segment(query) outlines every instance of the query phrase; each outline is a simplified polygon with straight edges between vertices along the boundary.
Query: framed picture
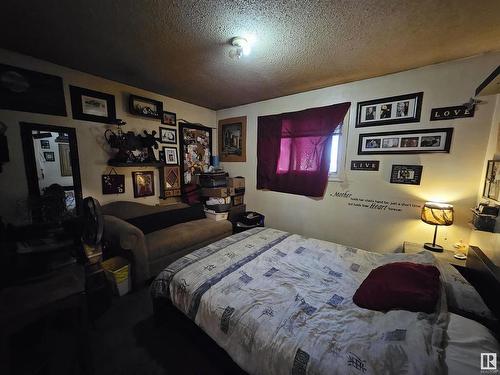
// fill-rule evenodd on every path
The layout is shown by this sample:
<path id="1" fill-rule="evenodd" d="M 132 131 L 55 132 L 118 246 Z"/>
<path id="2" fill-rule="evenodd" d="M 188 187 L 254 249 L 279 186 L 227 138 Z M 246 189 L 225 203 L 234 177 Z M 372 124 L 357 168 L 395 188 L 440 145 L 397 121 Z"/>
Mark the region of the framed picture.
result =
<path id="1" fill-rule="evenodd" d="M 500 160 L 489 160 L 488 162 L 483 193 L 483 197 L 487 199 L 492 199 L 496 201 L 500 201 Z"/>
<path id="2" fill-rule="evenodd" d="M 392 168 L 390 181 L 391 183 L 404 184 L 420 185 L 421 178 L 423 166 L 417 165 L 393 165 Z"/>
<path id="3" fill-rule="evenodd" d="M 212 154 L 212 129 L 204 126 L 188 123 L 180 123 L 179 127 L 180 147 L 180 151 L 182 159 L 180 164 L 181 168 L 182 185 L 191 183 L 194 175 L 208 171 L 210 164 L 210 158 Z"/>
<path id="4" fill-rule="evenodd" d="M 102 175 L 102 194 L 121 194 L 125 193 L 125 175 L 117 174 L 116 169 L 112 168 L 109 174 Z"/>
<path id="5" fill-rule="evenodd" d="M 178 161 L 177 148 L 171 147 L 163 147 L 163 151 L 165 156 L 165 164 L 170 165 L 177 165 L 178 163 Z"/>
<path id="6" fill-rule="evenodd" d="M 163 111 L 163 107 L 162 102 L 156 100 L 138 96 L 134 95 L 130 95 L 129 100 L 129 109 L 130 113 L 136 115 L 151 118 L 160 119 Z"/>
<path id="7" fill-rule="evenodd" d="M 176 113 L 164 111 L 162 112 L 161 123 L 164 124 L 172 126 L 176 126 L 177 121 L 176 120 Z"/>
<path id="8" fill-rule="evenodd" d="M 43 152 L 45 161 L 50 162 L 55 162 L 55 153 L 53 152 Z"/>
<path id="9" fill-rule="evenodd" d="M 406 123 L 419 122 L 420 118 L 423 96 L 423 92 L 416 93 L 373 100 L 361 102 L 357 103 L 357 108 L 356 127 L 365 127 L 386 125 Z"/>
<path id="10" fill-rule="evenodd" d="M 144 172 L 132 172 L 133 187 L 134 193 L 135 198 L 151 196 L 155 195 L 154 182 L 154 171 L 146 171 Z"/>
<path id="11" fill-rule="evenodd" d="M 55 76 L 34 71 L 23 69 L 8 65 L 0 64 L 0 109 L 2 109 L 45 114 L 63 116 L 67 115 L 63 84 L 62 78 Z"/>
<path id="12" fill-rule="evenodd" d="M 219 157 L 221 162 L 246 162 L 246 134 L 247 116 L 242 117 L 231 118 L 220 120 L 218 124 L 219 146 Z"/>
<path id="13" fill-rule="evenodd" d="M 177 129 L 173 129 L 161 127 L 159 128 L 160 132 L 160 141 L 161 143 L 172 144 L 177 144 Z"/>
<path id="14" fill-rule="evenodd" d="M 61 176 L 67 177 L 72 176 L 72 170 L 70 152 L 70 147 L 69 143 L 60 143 L 58 144 L 59 154 L 60 170 Z"/>
<path id="15" fill-rule="evenodd" d="M 40 143 L 41 149 L 50 149 L 50 144 L 49 140 L 40 140 Z"/>
<path id="16" fill-rule="evenodd" d="M 114 123 L 116 119 L 115 97 L 112 95 L 88 89 L 69 85 L 70 91 L 72 111 L 72 115 L 74 119 L 96 122 L 107 123 Z"/>
<path id="17" fill-rule="evenodd" d="M 161 150 L 158 151 L 159 156 L 158 157 L 159 161 L 165 164 L 165 152 Z"/>
<path id="18" fill-rule="evenodd" d="M 452 139 L 453 128 L 441 128 L 437 129 L 415 130 L 389 132 L 371 133 L 359 134 L 358 155 L 373 154 L 408 154 L 431 153 L 449 153 Z"/>

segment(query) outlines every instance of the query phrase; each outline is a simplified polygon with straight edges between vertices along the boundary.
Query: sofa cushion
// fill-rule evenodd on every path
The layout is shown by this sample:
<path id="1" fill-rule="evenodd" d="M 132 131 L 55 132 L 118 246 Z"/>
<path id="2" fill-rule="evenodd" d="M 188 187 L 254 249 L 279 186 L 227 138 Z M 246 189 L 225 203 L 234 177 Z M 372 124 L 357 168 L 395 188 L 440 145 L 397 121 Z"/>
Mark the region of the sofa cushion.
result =
<path id="1" fill-rule="evenodd" d="M 123 201 L 114 201 L 116 202 L 111 202 L 102 206 L 101 209 L 103 215 L 109 215 L 117 217 L 123 220 L 127 220 L 133 218 L 152 214 L 162 212 L 180 209 L 182 208 L 189 207 L 189 205 L 182 203 L 178 203 L 170 205 L 156 206 L 148 205 L 140 203 L 135 202 Z"/>
<path id="2" fill-rule="evenodd" d="M 217 238 L 223 234 L 232 231 L 232 223 L 226 220 L 216 221 L 205 218 L 206 219 L 195 220 L 176 225 L 150 233 L 145 236 L 148 248 L 148 253 L 150 260 L 157 259 L 181 250 L 185 248 L 194 246 L 195 244 L 204 242 L 213 238 Z"/>
<path id="3" fill-rule="evenodd" d="M 173 210 L 157 212 L 146 215 L 128 219 L 126 221 L 140 229 L 144 234 L 148 234 L 174 225 L 194 220 L 202 219 L 206 217 L 202 203 Z"/>

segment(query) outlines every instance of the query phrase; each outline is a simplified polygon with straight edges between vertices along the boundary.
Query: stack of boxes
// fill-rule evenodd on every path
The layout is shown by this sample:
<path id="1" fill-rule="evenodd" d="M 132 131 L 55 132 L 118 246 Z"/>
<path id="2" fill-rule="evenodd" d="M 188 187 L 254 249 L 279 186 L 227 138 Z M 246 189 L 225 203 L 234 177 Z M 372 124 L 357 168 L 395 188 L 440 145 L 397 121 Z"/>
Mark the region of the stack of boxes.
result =
<path id="1" fill-rule="evenodd" d="M 206 199 L 205 204 L 206 217 L 217 221 L 229 219 L 237 214 L 245 211 L 244 199 L 245 185 L 245 181 L 243 177 L 228 178 L 226 172 L 221 173 L 208 173 L 200 175 L 200 184 L 202 187 L 201 195 Z"/>

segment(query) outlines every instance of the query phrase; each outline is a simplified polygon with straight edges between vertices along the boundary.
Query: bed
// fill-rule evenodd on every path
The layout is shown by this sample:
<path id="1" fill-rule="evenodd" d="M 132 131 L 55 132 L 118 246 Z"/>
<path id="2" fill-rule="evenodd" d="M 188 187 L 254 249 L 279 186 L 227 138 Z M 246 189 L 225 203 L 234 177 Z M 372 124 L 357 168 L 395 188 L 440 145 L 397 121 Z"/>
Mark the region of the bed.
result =
<path id="1" fill-rule="evenodd" d="M 457 374 L 479 373 L 481 353 L 499 353 L 498 343 L 489 330 L 479 323 L 450 312 L 448 304 L 459 305 L 470 314 L 491 322 L 495 319 L 472 286 L 451 265 L 439 263 L 431 253 L 407 254 L 380 254 L 267 228 L 254 228 L 219 241 L 187 255 L 168 266 L 152 283 L 151 292 L 156 312 L 162 304 L 171 303 L 206 333 L 248 374 L 377 374 L 381 373 L 436 374 L 444 373 Z M 440 270 L 442 290 L 435 312 L 430 314 L 400 310 L 382 312 L 359 308 L 352 300 L 354 293 L 373 268 L 386 264 L 402 261 L 434 265 Z"/>

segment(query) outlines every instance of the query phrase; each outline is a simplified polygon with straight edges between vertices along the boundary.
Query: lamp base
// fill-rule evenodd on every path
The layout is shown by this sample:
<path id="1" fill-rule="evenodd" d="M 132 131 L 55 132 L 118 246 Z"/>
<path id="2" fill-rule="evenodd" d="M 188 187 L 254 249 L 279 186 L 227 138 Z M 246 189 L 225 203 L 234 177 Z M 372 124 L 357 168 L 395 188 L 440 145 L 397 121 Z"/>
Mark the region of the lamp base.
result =
<path id="1" fill-rule="evenodd" d="M 436 252 L 443 252 L 443 247 L 439 245 L 434 245 L 431 243 L 425 243 L 424 246 L 425 249 Z"/>

